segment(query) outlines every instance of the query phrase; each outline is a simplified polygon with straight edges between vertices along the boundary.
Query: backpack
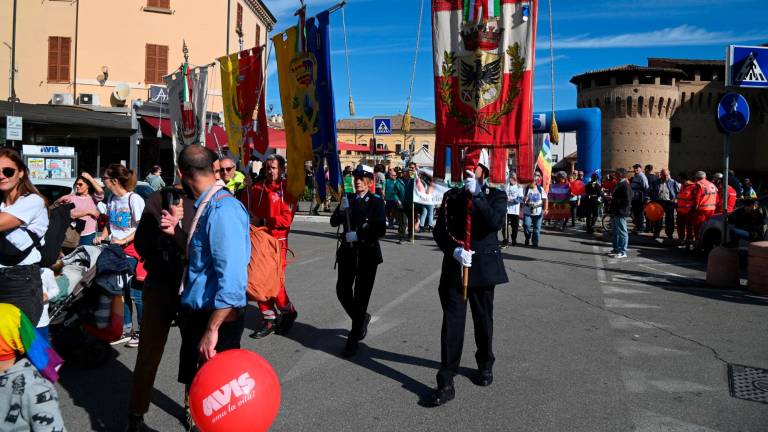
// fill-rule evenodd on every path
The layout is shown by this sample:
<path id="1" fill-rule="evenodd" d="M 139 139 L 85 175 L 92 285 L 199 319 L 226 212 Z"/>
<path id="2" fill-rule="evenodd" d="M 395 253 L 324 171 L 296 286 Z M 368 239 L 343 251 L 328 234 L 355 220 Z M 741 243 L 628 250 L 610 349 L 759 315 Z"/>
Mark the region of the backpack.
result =
<path id="1" fill-rule="evenodd" d="M 41 255 L 40 268 L 46 268 L 55 264 L 58 259 L 69 227 L 72 222 L 71 211 L 74 207 L 74 204 L 64 204 L 56 207 L 50 210 L 49 219 L 49 225 L 44 237 L 44 244 L 38 247 Z"/>
<path id="2" fill-rule="evenodd" d="M 248 283 L 247 290 L 249 298 L 258 301 L 264 301 L 276 297 L 284 281 L 283 264 L 283 255 L 280 241 L 270 235 L 265 227 L 250 226 L 251 255 L 248 265 Z"/>

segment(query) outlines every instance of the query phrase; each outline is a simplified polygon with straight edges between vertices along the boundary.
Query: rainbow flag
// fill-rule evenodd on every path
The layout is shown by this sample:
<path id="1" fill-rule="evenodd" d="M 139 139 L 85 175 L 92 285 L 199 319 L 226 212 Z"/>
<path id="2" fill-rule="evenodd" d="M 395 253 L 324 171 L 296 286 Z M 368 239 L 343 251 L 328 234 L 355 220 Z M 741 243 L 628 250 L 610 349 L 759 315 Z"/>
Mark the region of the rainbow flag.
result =
<path id="1" fill-rule="evenodd" d="M 542 186 L 544 189 L 545 193 L 549 193 L 552 173 L 551 152 L 551 146 L 549 136 L 549 134 L 543 134 L 543 141 L 536 163 L 536 169 L 542 172 Z"/>
<path id="2" fill-rule="evenodd" d="M 24 313 L 14 305 L 0 302 L 0 359 L 8 360 L 17 355 L 24 354 L 41 374 L 51 382 L 56 382 L 58 378 L 58 368 L 64 362 L 32 324 Z"/>

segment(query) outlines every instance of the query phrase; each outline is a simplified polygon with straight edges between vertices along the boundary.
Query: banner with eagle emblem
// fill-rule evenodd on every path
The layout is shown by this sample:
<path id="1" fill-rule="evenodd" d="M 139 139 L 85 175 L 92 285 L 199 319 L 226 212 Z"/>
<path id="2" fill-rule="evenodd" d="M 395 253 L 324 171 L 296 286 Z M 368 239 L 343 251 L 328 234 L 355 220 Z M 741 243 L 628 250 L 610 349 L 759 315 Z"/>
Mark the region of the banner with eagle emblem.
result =
<path id="1" fill-rule="evenodd" d="M 515 149 L 518 177 L 525 182 L 533 178 L 532 121 L 532 92 L 537 0 L 432 0 L 435 85 L 437 150 L 435 156 L 435 177 L 444 178 L 446 148 L 450 148 L 455 160 L 466 147 L 491 147 L 491 182 L 504 183 L 509 148 Z M 452 163 L 452 176 L 461 177 L 461 165 Z"/>

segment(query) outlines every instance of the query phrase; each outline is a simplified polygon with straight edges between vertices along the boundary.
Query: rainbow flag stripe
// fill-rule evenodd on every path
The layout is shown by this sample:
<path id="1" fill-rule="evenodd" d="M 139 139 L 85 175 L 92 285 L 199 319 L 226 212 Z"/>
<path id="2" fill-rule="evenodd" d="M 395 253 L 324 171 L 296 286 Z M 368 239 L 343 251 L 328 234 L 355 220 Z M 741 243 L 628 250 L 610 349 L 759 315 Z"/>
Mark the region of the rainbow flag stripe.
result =
<path id="1" fill-rule="evenodd" d="M 549 138 L 549 134 L 544 134 L 543 141 L 536 163 L 536 167 L 542 174 L 542 178 L 543 182 L 542 186 L 544 189 L 545 193 L 549 193 L 552 172 L 551 153 L 551 147 Z"/>
<path id="2" fill-rule="evenodd" d="M 58 369 L 63 362 L 61 358 L 41 335 L 27 317 L 16 306 L 5 303 L 0 303 L 0 358 L 4 359 L 11 358 L 17 354 L 24 354 L 44 377 L 55 383 L 58 379 Z"/>

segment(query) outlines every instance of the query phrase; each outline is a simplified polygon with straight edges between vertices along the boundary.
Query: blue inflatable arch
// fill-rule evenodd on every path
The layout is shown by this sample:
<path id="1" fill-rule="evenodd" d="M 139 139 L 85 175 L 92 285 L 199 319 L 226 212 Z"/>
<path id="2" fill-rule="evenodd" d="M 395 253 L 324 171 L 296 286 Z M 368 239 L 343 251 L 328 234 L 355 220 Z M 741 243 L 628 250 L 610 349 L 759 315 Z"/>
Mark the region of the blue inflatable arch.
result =
<path id="1" fill-rule="evenodd" d="M 554 111 L 559 132 L 576 132 L 577 148 L 577 169 L 584 171 L 585 178 L 589 178 L 593 172 L 597 172 L 602 178 L 601 169 L 602 162 L 601 119 L 601 112 L 599 108 L 575 109 Z M 552 116 L 550 112 L 539 112 L 533 114 L 533 128 L 535 133 L 547 133 L 550 129 Z"/>

